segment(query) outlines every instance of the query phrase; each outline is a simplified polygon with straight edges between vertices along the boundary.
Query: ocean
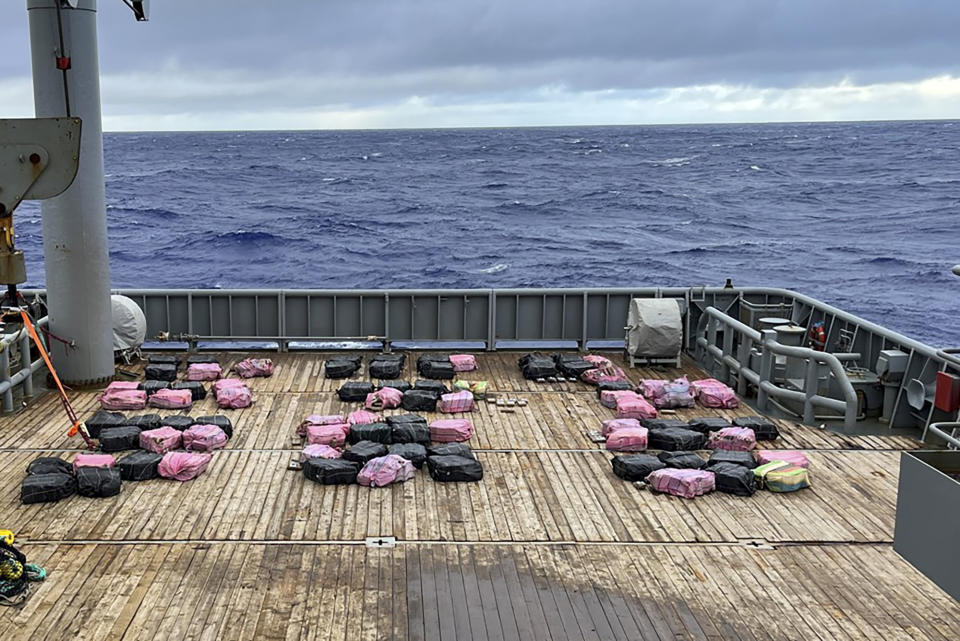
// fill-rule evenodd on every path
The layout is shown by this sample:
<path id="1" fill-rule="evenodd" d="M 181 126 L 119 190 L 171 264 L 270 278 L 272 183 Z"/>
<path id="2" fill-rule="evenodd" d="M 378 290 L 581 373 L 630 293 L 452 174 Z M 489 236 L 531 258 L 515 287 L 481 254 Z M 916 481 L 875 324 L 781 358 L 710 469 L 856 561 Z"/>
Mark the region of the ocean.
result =
<path id="1" fill-rule="evenodd" d="M 948 272 L 960 259 L 957 215 L 960 204 L 960 122 L 854 123 L 419 130 L 107 134 L 104 141 L 113 287 L 122 288 L 443 288 L 722 285 L 726 277 L 738 284 L 792 288 L 934 345 L 960 345 L 960 280 Z M 27 202 L 17 215 L 18 244 L 27 254 L 29 286 L 44 285 L 38 206 Z"/>

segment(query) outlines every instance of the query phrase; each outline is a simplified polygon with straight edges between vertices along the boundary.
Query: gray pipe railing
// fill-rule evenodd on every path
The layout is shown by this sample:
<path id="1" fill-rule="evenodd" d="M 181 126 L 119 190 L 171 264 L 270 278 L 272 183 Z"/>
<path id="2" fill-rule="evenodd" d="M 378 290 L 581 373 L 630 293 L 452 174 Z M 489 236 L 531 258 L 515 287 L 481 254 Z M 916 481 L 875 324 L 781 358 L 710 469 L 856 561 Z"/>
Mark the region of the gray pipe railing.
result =
<path id="1" fill-rule="evenodd" d="M 19 331 L 3 335 L 0 339 L 0 408 L 5 414 L 14 410 L 13 391 L 18 385 L 22 385 L 24 398 L 29 398 L 33 396 L 33 384 L 32 375 L 44 365 L 43 359 L 39 358 L 31 362 L 24 362 L 30 357 L 31 340 L 26 328 L 21 328 Z M 11 367 L 10 348 L 14 343 L 18 344 L 21 357 L 21 369 L 14 374 L 10 372 Z M 36 323 L 36 327 L 45 327 L 48 323 L 47 317 L 43 317 Z"/>
<path id="2" fill-rule="evenodd" d="M 957 430 L 960 430 L 960 422 L 953 422 L 951 423 L 934 423 L 930 424 L 925 428 L 921 437 L 921 442 L 925 442 L 926 437 L 928 432 L 930 432 L 947 442 L 948 446 L 953 449 L 960 449 L 960 440 L 956 436 Z M 946 432 L 949 428 L 950 432 Z"/>
<path id="3" fill-rule="evenodd" d="M 859 404 L 855 391 L 838 357 L 832 354 L 803 347 L 789 346 L 779 343 L 773 330 L 758 331 L 713 307 L 708 307 L 703 311 L 707 321 L 706 336 L 697 336 L 697 345 L 716 360 L 720 367 L 719 379 L 729 382 L 731 371 L 737 376 L 737 390 L 740 395 L 745 394 L 748 382 L 758 388 L 757 404 L 761 411 L 768 411 L 770 397 L 803 403 L 803 422 L 813 424 L 816 419 L 816 408 L 820 407 L 843 413 L 845 428 L 852 429 L 856 424 Z M 774 377 L 776 355 L 806 360 L 806 369 L 803 390 L 791 390 L 776 385 Z M 823 396 L 818 393 L 818 377 L 820 364 L 826 366 L 841 388 L 844 400 Z M 750 368 L 750 355 L 755 344 L 761 347 L 760 372 Z M 718 326 L 724 326 L 722 347 L 717 345 Z M 734 356 L 735 334 L 739 336 L 739 343 Z M 854 359 L 860 355 L 846 354 L 845 358 Z"/>

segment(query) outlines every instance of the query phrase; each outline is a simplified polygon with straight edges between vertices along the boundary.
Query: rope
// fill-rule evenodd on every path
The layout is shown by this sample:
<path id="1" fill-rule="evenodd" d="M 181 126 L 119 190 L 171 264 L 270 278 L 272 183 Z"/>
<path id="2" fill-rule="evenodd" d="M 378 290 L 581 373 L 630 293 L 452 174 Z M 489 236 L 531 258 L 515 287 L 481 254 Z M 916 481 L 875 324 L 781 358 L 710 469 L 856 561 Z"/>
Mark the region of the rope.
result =
<path id="1" fill-rule="evenodd" d="M 47 575 L 45 569 L 38 565 L 27 562 L 25 556 L 11 544 L 0 539 L 0 605 L 13 606 L 23 603 L 28 596 L 31 582 L 43 581 Z"/>

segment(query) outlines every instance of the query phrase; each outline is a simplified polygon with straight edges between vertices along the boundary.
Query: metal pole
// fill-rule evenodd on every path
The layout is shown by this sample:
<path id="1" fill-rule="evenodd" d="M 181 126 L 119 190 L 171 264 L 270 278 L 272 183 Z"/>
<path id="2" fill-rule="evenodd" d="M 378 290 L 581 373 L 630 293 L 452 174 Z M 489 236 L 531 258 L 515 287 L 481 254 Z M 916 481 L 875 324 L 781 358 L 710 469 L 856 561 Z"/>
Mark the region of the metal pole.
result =
<path id="1" fill-rule="evenodd" d="M 75 0 L 69 4 L 54 0 L 27 0 L 31 42 L 35 108 L 37 117 L 72 116 L 83 119 L 83 126 L 78 173 L 72 186 L 61 195 L 42 202 L 42 223 L 49 323 L 50 331 L 72 342 L 70 346 L 52 342 L 51 353 L 61 379 L 72 384 L 99 383 L 113 376 L 112 315 L 106 217 L 96 15 L 96 0 Z"/>

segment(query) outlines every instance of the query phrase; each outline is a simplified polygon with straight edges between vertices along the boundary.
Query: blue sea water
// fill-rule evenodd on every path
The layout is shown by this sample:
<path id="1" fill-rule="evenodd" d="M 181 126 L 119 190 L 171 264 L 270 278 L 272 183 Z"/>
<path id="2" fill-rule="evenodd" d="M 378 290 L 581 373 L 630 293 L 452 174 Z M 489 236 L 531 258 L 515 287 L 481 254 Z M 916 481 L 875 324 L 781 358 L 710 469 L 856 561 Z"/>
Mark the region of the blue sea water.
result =
<path id="1" fill-rule="evenodd" d="M 738 285 L 763 285 L 793 288 L 935 345 L 960 344 L 960 282 L 948 269 L 960 260 L 957 214 L 960 204 L 960 123 L 949 122 L 857 123 L 428 130 L 108 134 L 104 140 L 113 287 L 270 288 L 539 287 L 720 285 L 728 276 Z M 27 253 L 30 285 L 43 285 L 39 208 L 26 204 L 18 217 L 18 243 Z"/>

